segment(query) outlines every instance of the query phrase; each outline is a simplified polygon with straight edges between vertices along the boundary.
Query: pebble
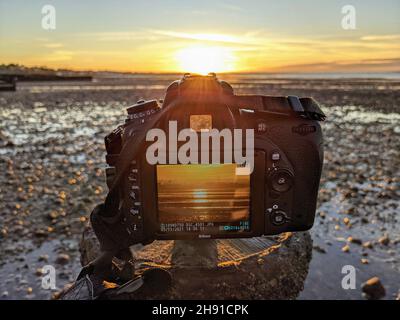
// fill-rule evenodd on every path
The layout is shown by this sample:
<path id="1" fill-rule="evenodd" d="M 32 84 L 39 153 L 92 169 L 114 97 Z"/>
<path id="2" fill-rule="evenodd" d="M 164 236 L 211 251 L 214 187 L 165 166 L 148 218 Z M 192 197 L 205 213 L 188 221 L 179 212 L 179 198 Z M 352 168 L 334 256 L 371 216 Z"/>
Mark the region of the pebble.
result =
<path id="1" fill-rule="evenodd" d="M 40 230 L 36 230 L 34 234 L 37 237 L 43 238 L 48 236 L 48 233 L 44 230 L 38 229 Z"/>
<path id="2" fill-rule="evenodd" d="M 383 298 L 386 294 L 386 291 L 379 278 L 378 277 L 374 277 L 369 279 L 369 280 L 362 284 L 362 293 L 363 291 L 365 297 L 369 300 L 375 300 Z"/>
<path id="3" fill-rule="evenodd" d="M 40 255 L 38 259 L 39 262 L 47 262 L 49 258 L 49 256 L 45 254 L 44 255 Z"/>
<path id="4" fill-rule="evenodd" d="M 37 268 L 35 272 L 35 275 L 40 276 L 44 275 L 43 274 L 43 269 L 41 268 Z"/>
<path id="5" fill-rule="evenodd" d="M 361 221 L 364 225 L 365 224 L 369 223 L 369 220 L 367 218 L 363 217 L 362 219 L 361 217 Z"/>
<path id="6" fill-rule="evenodd" d="M 379 238 L 378 242 L 383 245 L 387 246 L 390 242 L 390 240 L 387 234 L 386 233 L 383 237 Z"/>
<path id="7" fill-rule="evenodd" d="M 326 253 L 326 250 L 323 248 L 317 245 L 316 245 L 312 247 L 314 248 L 313 249 L 318 252 L 321 253 Z"/>
<path id="8" fill-rule="evenodd" d="M 56 263 L 59 264 L 63 264 L 61 265 L 67 264 L 70 260 L 70 256 L 67 254 L 61 253 L 63 254 L 59 254 L 56 259 Z"/>
<path id="9" fill-rule="evenodd" d="M 4 228 L 0 230 L 2 231 L 0 233 L 1 237 L 5 238 L 6 237 L 8 233 L 6 229 Z"/>
<path id="10" fill-rule="evenodd" d="M 47 217 L 51 220 L 56 219 L 58 217 L 58 213 L 55 211 L 51 211 L 48 215 Z"/>
<path id="11" fill-rule="evenodd" d="M 362 245 L 362 241 L 361 240 L 357 238 L 354 238 L 351 236 L 347 238 L 347 240 L 348 242 L 360 245 Z"/>
<path id="12" fill-rule="evenodd" d="M 350 246 L 349 245 L 345 245 L 344 248 L 343 246 L 341 250 L 346 253 L 350 252 Z"/>
<path id="13" fill-rule="evenodd" d="M 372 249 L 373 247 L 373 246 L 372 242 L 368 241 L 366 242 L 365 242 L 361 245 L 365 248 Z"/>

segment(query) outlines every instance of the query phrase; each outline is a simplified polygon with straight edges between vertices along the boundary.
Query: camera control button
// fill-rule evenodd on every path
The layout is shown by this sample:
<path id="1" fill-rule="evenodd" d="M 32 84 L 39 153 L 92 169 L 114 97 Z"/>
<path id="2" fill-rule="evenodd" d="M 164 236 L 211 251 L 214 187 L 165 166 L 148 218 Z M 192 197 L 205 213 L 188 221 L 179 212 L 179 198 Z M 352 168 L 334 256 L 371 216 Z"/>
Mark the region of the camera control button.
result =
<path id="1" fill-rule="evenodd" d="M 291 188 L 293 184 L 293 177 L 291 173 L 285 170 L 278 170 L 271 173 L 271 174 L 268 179 L 270 187 L 275 191 L 280 192 L 286 192 L 291 189 Z"/>
<path id="2" fill-rule="evenodd" d="M 276 151 L 272 153 L 271 156 L 271 160 L 274 161 L 279 161 L 281 157 L 279 152 Z"/>
<path id="3" fill-rule="evenodd" d="M 271 220 L 272 224 L 277 225 L 277 226 L 280 225 L 284 224 L 288 219 L 285 212 L 281 210 L 273 210 L 271 214 Z"/>
<path id="4" fill-rule="evenodd" d="M 131 214 L 134 215 L 138 215 L 139 213 L 139 209 L 131 208 L 130 211 Z"/>
<path id="5" fill-rule="evenodd" d="M 268 128 L 267 124 L 264 120 L 260 120 L 257 122 L 257 126 L 256 128 L 258 133 L 264 133 L 266 132 Z"/>
<path id="6" fill-rule="evenodd" d="M 136 190 L 132 190 L 129 194 L 130 198 L 134 200 L 135 201 L 139 200 L 139 196 L 137 188 Z"/>
<path id="7" fill-rule="evenodd" d="M 152 113 L 157 110 L 159 109 L 158 102 L 155 100 L 151 100 L 149 101 L 138 101 L 138 103 L 128 108 L 127 109 L 127 113 L 130 115 L 138 115 L 138 117 L 142 117 Z"/>

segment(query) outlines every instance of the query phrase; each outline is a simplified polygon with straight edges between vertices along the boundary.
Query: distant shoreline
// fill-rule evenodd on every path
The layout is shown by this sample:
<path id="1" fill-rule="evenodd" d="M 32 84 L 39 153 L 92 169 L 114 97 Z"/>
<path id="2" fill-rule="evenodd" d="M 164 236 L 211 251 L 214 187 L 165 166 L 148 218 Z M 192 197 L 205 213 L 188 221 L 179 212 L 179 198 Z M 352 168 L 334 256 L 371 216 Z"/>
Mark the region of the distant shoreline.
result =
<path id="1" fill-rule="evenodd" d="M 103 78 L 131 78 L 145 76 L 174 76 L 179 79 L 185 72 L 127 72 L 107 70 L 97 70 L 99 71 L 87 70 L 53 69 L 45 67 L 26 67 L 22 65 L 14 64 L 5 65 L 0 63 L 0 77 L 4 77 L 4 75 L 14 75 L 28 77 L 34 80 L 40 80 L 44 77 L 71 78 L 77 77 L 82 78 L 96 77 Z M 279 78 L 302 79 L 390 79 L 400 79 L 400 70 L 391 72 L 225 72 L 217 73 L 220 77 L 241 76 L 245 78 L 249 76 L 258 78 L 262 77 L 267 78 Z"/>

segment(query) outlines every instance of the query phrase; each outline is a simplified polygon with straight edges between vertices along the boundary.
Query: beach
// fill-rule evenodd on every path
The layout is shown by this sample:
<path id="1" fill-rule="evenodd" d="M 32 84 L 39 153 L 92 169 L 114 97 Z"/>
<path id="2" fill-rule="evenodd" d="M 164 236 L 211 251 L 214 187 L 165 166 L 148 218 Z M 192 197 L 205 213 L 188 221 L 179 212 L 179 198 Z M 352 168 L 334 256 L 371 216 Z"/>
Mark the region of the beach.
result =
<path id="1" fill-rule="evenodd" d="M 122 75 L 102 74 L 90 82 L 26 82 L 18 83 L 16 92 L 0 92 L 0 280 L 0 299 L 50 299 L 66 285 L 74 281 L 80 269 L 79 241 L 92 208 L 104 199 L 107 192 L 104 175 L 105 161 L 104 137 L 125 120 L 126 108 L 141 99 L 163 98 L 166 86 L 181 75 L 167 74 Z M 400 293 L 400 102 L 400 77 L 393 75 L 367 76 L 330 76 L 249 74 L 245 75 L 228 74 L 219 76 L 232 84 L 236 93 L 278 95 L 312 96 L 320 103 L 328 118 L 323 124 L 325 156 L 315 223 L 311 231 L 313 242 L 313 257 L 300 299 L 362 299 L 361 284 L 374 276 L 378 276 L 386 290 L 385 299 L 395 299 Z M 56 290 L 44 290 L 41 286 L 44 265 L 55 265 L 57 272 Z M 356 289 L 344 290 L 341 285 L 343 275 L 342 270 L 345 265 L 353 265 L 357 272 Z"/>

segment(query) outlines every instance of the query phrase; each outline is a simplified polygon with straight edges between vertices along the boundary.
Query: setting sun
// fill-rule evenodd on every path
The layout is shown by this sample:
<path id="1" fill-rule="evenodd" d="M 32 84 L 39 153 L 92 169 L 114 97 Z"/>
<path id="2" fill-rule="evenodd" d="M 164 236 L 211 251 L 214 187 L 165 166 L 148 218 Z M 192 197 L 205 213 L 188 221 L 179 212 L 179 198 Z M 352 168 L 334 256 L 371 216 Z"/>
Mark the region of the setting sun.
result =
<path id="1" fill-rule="evenodd" d="M 209 72 L 229 72 L 235 70 L 237 57 L 234 54 L 233 50 L 225 47 L 199 46 L 192 46 L 194 47 L 189 47 L 179 50 L 176 54 L 177 65 L 179 66 L 179 71 L 196 73 L 201 74 L 206 74 Z"/>

